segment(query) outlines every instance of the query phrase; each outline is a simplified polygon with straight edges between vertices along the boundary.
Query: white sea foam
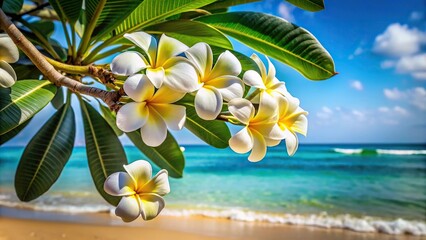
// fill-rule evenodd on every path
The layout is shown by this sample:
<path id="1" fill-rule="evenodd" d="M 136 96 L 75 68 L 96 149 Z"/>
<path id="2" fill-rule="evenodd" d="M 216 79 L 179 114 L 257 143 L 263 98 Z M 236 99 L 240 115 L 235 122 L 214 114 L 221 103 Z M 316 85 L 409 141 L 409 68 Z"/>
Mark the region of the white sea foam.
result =
<path id="1" fill-rule="evenodd" d="M 346 154 L 358 154 L 362 153 L 363 149 L 347 149 L 337 148 L 332 149 L 334 150 L 334 152 Z"/>
<path id="2" fill-rule="evenodd" d="M 426 150 L 403 150 L 385 149 L 378 149 L 376 150 L 378 154 L 382 154 L 399 155 L 424 155 L 426 154 Z"/>
<path id="3" fill-rule="evenodd" d="M 327 228 L 333 228 L 348 229 L 359 232 L 379 232 L 396 235 L 403 234 L 419 235 L 426 236 L 426 223 L 421 221 L 411 221 L 402 219 L 388 220 L 370 217 L 356 217 L 349 215 L 345 215 L 331 216 L 325 213 L 308 215 L 290 214 L 284 214 L 280 215 L 274 214 L 268 214 L 242 210 L 241 209 L 219 210 L 200 210 L 188 209 L 184 210 L 166 209 L 162 212 L 162 215 L 177 216 L 195 216 L 195 215 L 213 218 L 222 218 L 239 221 L 252 222 L 266 222 L 280 224 L 286 224 L 312 226 Z"/>

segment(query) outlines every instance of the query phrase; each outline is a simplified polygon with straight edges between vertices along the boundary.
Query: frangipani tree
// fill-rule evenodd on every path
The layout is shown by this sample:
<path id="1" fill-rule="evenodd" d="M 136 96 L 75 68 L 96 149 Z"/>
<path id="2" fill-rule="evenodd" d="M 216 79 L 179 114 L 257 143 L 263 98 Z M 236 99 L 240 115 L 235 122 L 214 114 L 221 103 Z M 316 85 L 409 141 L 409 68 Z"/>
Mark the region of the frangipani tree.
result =
<path id="1" fill-rule="evenodd" d="M 4 0 L 0 13 L 0 27 L 7 35 L 1 35 L 1 74 L 8 73 L 0 79 L 8 79 L 7 84 L 0 84 L 1 145 L 22 131 L 33 117 L 50 102 L 57 111 L 47 120 L 26 147 L 16 172 L 15 189 L 20 201 L 30 201 L 44 194 L 59 177 L 71 154 L 74 145 L 76 122 L 70 95 L 77 95 L 83 120 L 88 162 L 94 183 L 101 196 L 112 205 L 118 205 L 123 196 L 148 199 L 147 194 L 159 204 L 148 203 L 159 208 L 142 211 L 143 219 L 155 217 L 165 204 L 160 197 L 169 191 L 157 191 L 155 185 L 145 187 L 150 193 L 142 193 L 135 183 L 150 184 L 151 170 L 140 170 L 150 176 L 121 184 L 117 172 L 125 176 L 136 176 L 129 167 L 125 169 L 127 158 L 118 137 L 125 134 L 146 157 L 163 169 L 160 186 L 167 189 L 164 173 L 176 178 L 182 177 L 185 164 L 184 156 L 177 142 L 168 129 L 177 130 L 186 128 L 208 144 L 217 148 L 230 147 L 239 154 L 251 151 L 249 161 L 258 161 L 265 157 L 267 147 L 277 146 L 283 139 L 291 156 L 297 150 L 297 132 L 307 134 L 307 113 L 300 106 L 300 102 L 288 92 L 283 82 L 275 78 L 276 70 L 268 58 L 266 66 L 257 55 L 249 57 L 234 50 L 229 36 L 257 51 L 292 67 L 310 80 L 325 80 L 336 74 L 332 58 L 315 37 L 305 29 L 276 16 L 257 12 L 229 12 L 229 7 L 256 1 L 252 0 L 32 0 Z M 288 2 L 308 11 L 318 11 L 324 8 L 323 0 L 288 0 Z M 19 61 L 11 65 L 15 72 L 3 59 L 11 59 L 3 49 L 14 49 L 13 41 L 21 51 Z M 52 37 L 56 21 L 64 29 L 65 46 Z M 228 124 L 241 125 L 242 130 L 232 137 Z M 122 206 L 119 215 L 128 220 L 139 216 L 136 212 L 122 213 Z M 99 60 L 109 59 L 110 64 L 97 64 Z M 125 195 L 119 195 L 126 185 L 129 189 Z M 90 104 L 87 95 L 99 100 Z M 97 81 L 102 87 L 94 87 L 91 81 Z M 98 104 L 100 111 L 93 107 L 93 103 Z M 133 209 L 144 209 L 133 204 Z"/>

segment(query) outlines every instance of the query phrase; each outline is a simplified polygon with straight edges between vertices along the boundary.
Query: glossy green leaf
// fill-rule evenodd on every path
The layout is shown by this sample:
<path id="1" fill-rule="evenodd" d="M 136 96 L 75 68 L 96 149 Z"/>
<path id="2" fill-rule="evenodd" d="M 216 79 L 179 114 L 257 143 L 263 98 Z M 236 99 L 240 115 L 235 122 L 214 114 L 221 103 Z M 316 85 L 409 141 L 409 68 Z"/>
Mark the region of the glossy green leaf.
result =
<path id="1" fill-rule="evenodd" d="M 232 12 L 230 13 L 216 14 L 199 18 L 197 20 L 208 24 L 262 53 L 270 56 L 294 68 L 306 77 L 313 80 L 322 80 L 327 79 L 335 75 L 334 63 L 330 55 L 312 34 L 300 27 L 275 16 L 262 13 L 246 12 Z"/>
<path id="2" fill-rule="evenodd" d="M 4 12 L 9 13 L 18 13 L 21 9 L 23 5 L 24 0 L 3 0 L 5 1 L 0 1 L 2 2 L 1 8 Z"/>
<path id="3" fill-rule="evenodd" d="M 204 42 L 208 44 L 228 49 L 233 49 L 232 45 L 229 39 L 222 33 L 216 29 L 205 24 L 204 23 L 186 20 L 175 20 L 171 21 L 163 22 L 162 23 L 153 25 L 142 30 L 152 34 L 160 34 L 164 33 L 169 36 L 177 39 L 181 41 L 189 46 L 191 46 L 199 42 Z"/>
<path id="4" fill-rule="evenodd" d="M 324 0 L 285 0 L 288 2 L 302 9 L 314 12 L 319 11 L 324 9 Z"/>
<path id="5" fill-rule="evenodd" d="M 126 134 L 136 147 L 147 157 L 154 163 L 162 169 L 166 169 L 171 177 L 177 178 L 181 178 L 183 175 L 183 171 L 185 164 L 185 159 L 181 150 L 178 144 L 172 135 L 168 132 L 167 136 L 164 142 L 160 146 L 156 147 L 151 147 L 146 145 L 142 140 L 141 135 L 139 130 L 132 132 Z"/>
<path id="6" fill-rule="evenodd" d="M 48 21 L 40 20 L 42 21 L 31 22 L 32 29 L 39 32 L 41 34 L 46 38 L 48 38 L 53 34 L 54 30 L 54 24 L 52 21 Z"/>
<path id="7" fill-rule="evenodd" d="M 67 21 L 72 24 L 76 23 L 80 16 L 82 10 L 82 6 L 83 0 L 49 0 L 49 2 L 54 9 L 57 13 L 60 18 L 64 21 Z"/>
<path id="8" fill-rule="evenodd" d="M 231 137 L 230 131 L 225 122 L 217 120 L 207 121 L 200 118 L 197 114 L 194 105 L 194 97 L 187 94 L 184 98 L 179 101 L 179 104 L 186 106 L 186 116 L 185 127 L 189 130 L 195 135 L 208 144 L 217 148 L 225 148 L 229 146 L 228 142 Z"/>
<path id="9" fill-rule="evenodd" d="M 212 11 L 216 10 L 223 9 L 234 6 L 244 4 L 254 2 L 258 2 L 262 0 L 221 0 L 217 1 L 202 8 L 208 11 Z"/>
<path id="10" fill-rule="evenodd" d="M 63 89 L 60 87 L 58 87 L 55 95 L 51 102 L 53 107 L 56 109 L 58 109 L 62 107 L 64 103 L 64 98 Z"/>
<path id="11" fill-rule="evenodd" d="M 126 32 L 131 32 L 139 30 L 145 27 L 159 22 L 164 20 L 169 17 L 184 12 L 199 8 L 209 4 L 216 0 L 172 0 L 174 1 L 166 0 L 146 0 L 136 8 L 114 31 L 114 35 L 123 34 Z"/>
<path id="12" fill-rule="evenodd" d="M 18 198 L 22 201 L 30 201 L 37 198 L 46 192 L 56 181 L 59 177 L 72 152 L 75 136 L 75 123 L 74 112 L 69 103 L 61 107 L 45 124 L 37 133 L 28 144 L 23 153 L 18 166 L 15 177 L 15 188 Z"/>
<path id="13" fill-rule="evenodd" d="M 98 101 L 102 115 L 114 131 L 117 136 L 120 136 L 124 133 L 117 127 L 116 122 L 116 116 L 115 112 L 112 112 L 109 108 Z"/>
<path id="14" fill-rule="evenodd" d="M 86 150 L 90 171 L 95 185 L 101 196 L 108 202 L 113 205 L 117 205 L 120 199 L 121 198 L 112 196 L 106 193 L 103 188 L 104 183 L 107 177 L 113 173 L 120 171 L 124 171 L 123 165 L 127 164 L 127 159 L 122 145 L 118 138 L 111 127 L 97 111 L 88 103 L 80 98 L 80 103 L 84 126 Z"/>
<path id="15" fill-rule="evenodd" d="M 27 65 L 15 63 L 13 64 L 11 64 L 17 75 L 17 78 L 18 80 L 23 79 L 39 79 L 42 74 L 39 70 L 38 68 L 33 65 Z M 26 60 L 30 61 L 29 59 Z"/>
<path id="16" fill-rule="evenodd" d="M 22 80 L 16 82 L 10 89 L 6 88 L 0 88 L 0 117 L 1 121 L 0 130 L 0 135 L 4 134 L 28 120 L 47 105 L 51 100 L 53 98 L 57 88 L 47 80 Z"/>
<path id="17" fill-rule="evenodd" d="M 2 135 L 0 135 L 0 146 L 7 142 L 13 138 L 17 135 L 28 125 L 31 120 L 30 118 L 29 120 L 28 120 L 17 127 L 6 133 Z"/>
<path id="18" fill-rule="evenodd" d="M 144 0 L 107 0 L 98 19 L 97 18 L 96 26 L 92 34 L 92 38 L 98 38 L 104 35 L 109 33 L 124 21 Z M 95 8 L 94 7 L 101 1 L 97 0 L 86 0 L 87 7 L 87 19 L 92 19 Z"/>

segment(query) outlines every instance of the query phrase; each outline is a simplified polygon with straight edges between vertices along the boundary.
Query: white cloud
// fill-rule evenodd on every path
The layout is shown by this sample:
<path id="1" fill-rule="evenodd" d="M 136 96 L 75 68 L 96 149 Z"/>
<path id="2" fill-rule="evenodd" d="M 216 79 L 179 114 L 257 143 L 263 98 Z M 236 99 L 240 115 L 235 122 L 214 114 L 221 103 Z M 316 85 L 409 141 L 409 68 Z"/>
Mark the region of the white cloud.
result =
<path id="1" fill-rule="evenodd" d="M 384 60 L 386 61 L 382 61 L 380 66 L 381 66 L 382 69 L 387 69 L 395 67 L 396 63 L 395 61 L 391 60 Z"/>
<path id="2" fill-rule="evenodd" d="M 413 78 L 417 79 L 418 80 L 426 80 L 426 71 L 424 72 L 416 72 L 411 74 Z"/>
<path id="3" fill-rule="evenodd" d="M 410 20 L 415 21 L 422 20 L 424 16 L 424 14 L 423 13 L 418 11 L 415 11 L 411 13 L 410 16 Z"/>
<path id="4" fill-rule="evenodd" d="M 426 89 L 422 87 L 415 87 L 417 88 L 409 89 L 402 91 L 397 88 L 389 89 L 384 89 L 384 94 L 388 99 L 395 100 L 402 100 L 406 101 L 410 104 L 413 105 L 422 110 L 426 110 Z"/>
<path id="5" fill-rule="evenodd" d="M 421 47 L 426 41 L 426 33 L 422 32 L 415 28 L 410 28 L 406 25 L 402 25 L 398 23 L 393 23 L 387 27 L 384 33 L 378 35 L 375 39 L 373 50 L 377 53 L 383 54 L 388 56 L 399 57 L 414 54 L 420 51 Z"/>
<path id="6" fill-rule="evenodd" d="M 365 50 L 363 48 L 359 47 L 358 46 L 355 50 L 348 58 L 350 60 L 354 59 L 355 57 L 362 54 Z"/>
<path id="7" fill-rule="evenodd" d="M 359 121 L 363 121 L 366 120 L 366 115 L 365 113 L 358 110 L 352 110 L 352 112 L 351 112 L 354 117 Z"/>
<path id="8" fill-rule="evenodd" d="M 406 109 L 399 106 L 395 106 L 393 109 L 394 112 L 400 115 L 404 115 L 402 116 L 408 115 L 408 111 Z"/>
<path id="9" fill-rule="evenodd" d="M 294 6 L 289 6 L 284 3 L 281 2 L 278 7 L 278 13 L 281 17 L 290 22 L 295 22 L 295 19 L 293 13 L 292 13 L 295 8 Z"/>
<path id="10" fill-rule="evenodd" d="M 359 91 L 363 90 L 363 86 L 361 82 L 357 80 L 353 81 L 352 80 L 351 87 Z"/>
<path id="11" fill-rule="evenodd" d="M 395 100 L 401 99 L 405 97 L 405 93 L 400 91 L 399 89 L 395 88 L 391 89 L 384 89 L 384 94 L 388 99 Z"/>
<path id="12" fill-rule="evenodd" d="M 424 54 L 419 54 L 411 56 L 405 56 L 399 59 L 399 60 L 396 64 L 396 68 L 397 72 L 402 73 L 408 73 L 414 76 L 414 75 L 418 77 L 420 75 L 416 74 L 419 73 L 426 72 L 426 53 L 422 53 Z"/>
<path id="13" fill-rule="evenodd" d="M 387 107 L 380 107 L 379 106 L 378 111 L 383 113 L 387 113 L 391 110 Z"/>

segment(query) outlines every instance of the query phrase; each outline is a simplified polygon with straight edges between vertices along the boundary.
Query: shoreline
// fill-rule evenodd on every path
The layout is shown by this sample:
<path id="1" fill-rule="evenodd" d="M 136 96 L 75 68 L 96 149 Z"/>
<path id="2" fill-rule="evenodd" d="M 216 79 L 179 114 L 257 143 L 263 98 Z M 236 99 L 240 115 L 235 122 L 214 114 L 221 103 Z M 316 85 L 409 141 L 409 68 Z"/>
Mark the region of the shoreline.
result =
<path id="1" fill-rule="evenodd" d="M 392 235 L 381 233 L 367 233 L 357 232 L 345 229 L 329 229 L 310 226 L 301 226 L 285 224 L 278 224 L 263 222 L 249 222 L 235 221 L 228 219 L 211 218 L 200 216 L 160 216 L 153 220 L 145 222 L 141 218 L 129 224 L 124 223 L 118 218 L 107 213 L 73 214 L 50 212 L 38 212 L 29 210 L 11 209 L 0 207 L 0 240 L 43 239 L 79 239 L 83 240 L 102 239 L 140 239 L 141 234 L 147 239 L 183 239 L 253 239 L 313 239 L 326 240 L 330 239 L 363 240 L 392 240 L 396 239 L 407 240 L 420 240 L 424 236 L 402 235 Z"/>

